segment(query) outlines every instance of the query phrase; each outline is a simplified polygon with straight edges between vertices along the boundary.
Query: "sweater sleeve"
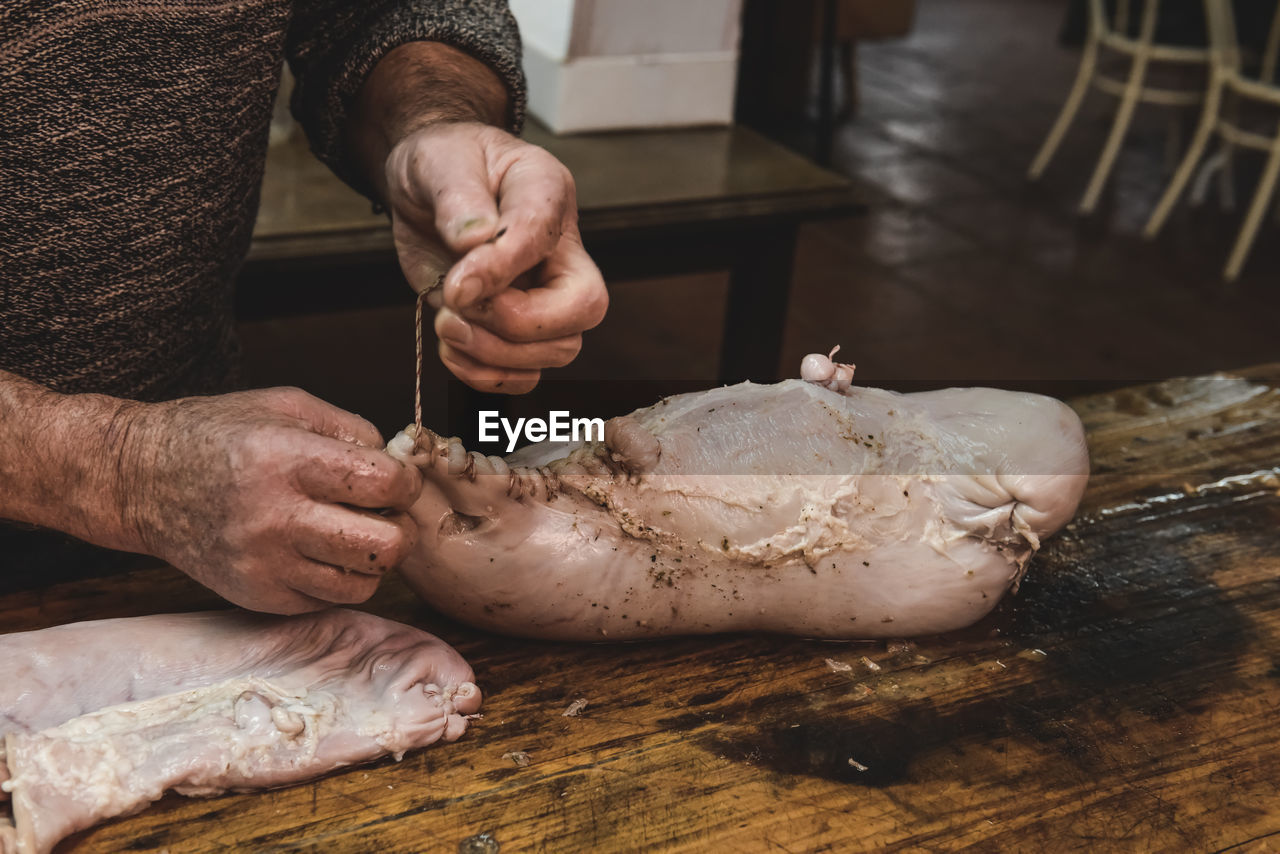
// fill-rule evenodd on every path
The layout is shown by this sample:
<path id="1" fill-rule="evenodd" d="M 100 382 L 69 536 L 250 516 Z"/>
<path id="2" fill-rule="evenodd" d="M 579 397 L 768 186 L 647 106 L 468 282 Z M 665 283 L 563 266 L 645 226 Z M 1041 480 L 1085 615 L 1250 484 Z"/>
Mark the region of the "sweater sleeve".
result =
<path id="1" fill-rule="evenodd" d="M 348 184 L 372 200 L 374 191 L 346 147 L 346 123 L 353 101 L 368 74 L 385 54 L 402 44 L 414 41 L 435 41 L 459 49 L 485 63 L 501 78 L 508 92 L 508 129 L 517 132 L 522 128 L 525 110 L 525 82 L 521 66 L 521 46 L 517 25 L 504 0 L 313 0 L 295 0 L 286 48 L 296 83 L 291 102 L 292 112 L 306 132 L 313 152 Z"/>

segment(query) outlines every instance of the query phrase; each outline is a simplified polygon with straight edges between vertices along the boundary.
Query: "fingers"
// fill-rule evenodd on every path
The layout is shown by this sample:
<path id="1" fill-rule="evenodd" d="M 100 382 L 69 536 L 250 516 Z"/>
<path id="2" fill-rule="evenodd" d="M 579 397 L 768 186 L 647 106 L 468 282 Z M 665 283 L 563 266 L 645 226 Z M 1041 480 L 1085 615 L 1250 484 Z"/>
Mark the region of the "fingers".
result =
<path id="1" fill-rule="evenodd" d="M 406 512 L 381 516 L 335 505 L 313 505 L 305 517 L 298 521 L 292 533 L 293 546 L 300 557 L 283 580 L 288 589 L 304 598 L 295 605 L 300 610 L 314 610 L 308 599 L 330 604 L 357 604 L 371 598 L 383 575 L 404 560 L 416 543 L 418 526 Z"/>
<path id="2" fill-rule="evenodd" d="M 510 288 L 491 298 L 459 312 L 463 320 L 471 322 L 473 326 L 486 329 L 505 341 L 530 343 L 577 335 L 600 324 L 608 307 L 608 293 L 601 274 L 574 232 L 565 235 L 556 251 L 546 262 L 540 273 L 536 287 L 530 289 Z M 480 354 L 465 347 L 474 357 Z"/>
<path id="3" fill-rule="evenodd" d="M 292 388 L 272 389 L 278 410 L 303 422 L 307 429 L 314 433 L 344 442 L 370 448 L 382 448 L 385 444 L 377 428 L 365 419 L 334 406 L 300 389 Z"/>
<path id="4" fill-rule="evenodd" d="M 450 269 L 456 260 L 456 255 L 446 247 L 432 231 L 411 225 L 399 211 L 392 210 L 392 232 L 400 267 L 407 281 L 416 294 L 428 290 L 428 299 L 440 289 L 432 290 L 439 282 L 440 275 Z"/>
<path id="5" fill-rule="evenodd" d="M 290 589 L 303 596 L 330 604 L 358 604 L 366 601 L 375 593 L 382 576 L 372 576 L 351 572 L 318 562 L 305 562 L 288 581 Z"/>
<path id="6" fill-rule="evenodd" d="M 248 589 L 243 591 L 235 590 L 226 590 L 218 591 L 228 602 L 246 609 L 263 613 L 285 615 L 293 615 L 317 611 L 330 607 L 334 603 L 305 594 L 286 586 L 278 586 L 273 584 L 269 590 Z"/>
<path id="7" fill-rule="evenodd" d="M 608 307 L 608 295 L 601 274 L 581 244 L 575 229 L 563 236 L 555 253 L 542 265 L 537 286 L 530 288 L 509 288 L 472 307 L 458 311 L 449 306 L 447 297 L 436 315 L 435 330 L 441 341 L 440 356 L 453 373 L 476 389 L 516 394 L 531 390 L 538 381 L 536 370 L 568 364 L 581 349 L 581 332 L 598 325 Z"/>
<path id="8" fill-rule="evenodd" d="M 478 363 L 512 369 L 536 370 L 549 367 L 559 367 L 569 364 L 578 354 L 582 345 L 582 335 L 574 334 L 528 343 L 513 343 L 494 334 L 478 324 L 469 323 L 447 308 L 442 308 L 435 317 L 435 330 L 439 339 L 455 351 L 465 354 Z"/>
<path id="9" fill-rule="evenodd" d="M 415 544 L 417 535 L 417 525 L 404 513 L 382 516 L 334 505 L 312 505 L 304 518 L 298 520 L 291 534 L 293 544 L 299 554 L 314 561 L 344 570 L 355 575 L 379 577 L 404 559 Z"/>
<path id="10" fill-rule="evenodd" d="M 390 159 L 389 169 L 401 176 L 397 196 L 409 203 L 391 205 L 393 235 L 402 272 L 415 292 L 431 289 L 437 282 L 439 275 L 449 270 L 460 255 L 491 237 L 497 231 L 498 211 L 487 171 L 484 148 L 471 142 L 460 142 L 455 134 L 444 134 L 429 149 L 422 145 L 412 145 L 397 149 Z"/>
<path id="11" fill-rule="evenodd" d="M 298 486 L 308 496 L 319 501 L 373 509 L 390 508 L 406 511 L 416 500 L 421 488 L 421 475 L 415 467 L 409 466 L 381 451 L 345 445 L 325 444 L 318 451 L 302 456 L 295 469 Z"/>
<path id="12" fill-rule="evenodd" d="M 455 349 L 445 341 L 441 341 L 438 346 L 439 358 L 456 377 L 477 390 L 491 393 L 522 394 L 532 390 L 537 384 L 541 375 L 540 371 L 497 367 L 479 362 L 465 353 Z"/>
<path id="13" fill-rule="evenodd" d="M 579 353 L 582 332 L 600 323 L 609 302 L 603 279 L 582 245 L 576 226 L 576 189 L 569 171 L 547 151 L 490 128 L 463 123 L 437 126 L 397 146 L 388 160 L 387 172 L 396 244 L 406 277 L 417 292 L 428 291 L 427 303 L 437 310 L 436 325 L 442 360 L 455 375 L 477 389 L 517 393 L 533 388 L 543 368 L 564 366 Z M 450 253 L 456 258 L 440 290 L 430 290 Z M 532 279 L 532 288 L 521 285 L 521 277 Z"/>
<path id="14" fill-rule="evenodd" d="M 498 220 L 491 236 L 502 235 L 473 246 L 453 268 L 444 281 L 444 302 L 456 308 L 464 308 L 504 290 L 517 278 L 550 256 L 576 215 L 576 190 L 568 170 L 547 152 L 534 146 L 522 145 L 503 172 L 496 194 L 500 200 Z"/>
<path id="15" fill-rule="evenodd" d="M 388 160 L 387 171 L 392 197 L 408 203 L 394 206 L 404 211 L 413 211 L 432 218 L 434 222 L 415 222 L 419 228 L 433 225 L 445 245 L 455 254 L 460 255 L 491 237 L 498 229 L 499 214 L 488 161 L 489 153 L 485 145 L 477 143 L 476 128 L 466 125 L 444 126 L 428 140 L 419 138 L 393 150 Z"/>

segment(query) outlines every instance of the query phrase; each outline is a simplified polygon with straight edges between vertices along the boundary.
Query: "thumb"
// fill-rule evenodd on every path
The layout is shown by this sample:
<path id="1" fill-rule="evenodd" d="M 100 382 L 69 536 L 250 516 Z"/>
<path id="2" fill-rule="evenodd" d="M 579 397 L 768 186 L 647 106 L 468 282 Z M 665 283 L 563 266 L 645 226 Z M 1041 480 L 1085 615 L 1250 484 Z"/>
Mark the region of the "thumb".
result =
<path id="1" fill-rule="evenodd" d="M 432 135 L 429 140 L 421 136 L 410 139 L 396 149 L 392 156 L 401 162 L 392 164 L 393 170 L 401 171 L 409 189 L 407 198 L 417 200 L 417 206 L 431 210 L 435 231 L 447 249 L 458 256 L 491 238 L 498 227 L 498 213 L 495 188 L 491 185 L 485 147 L 465 125 L 459 125 Z"/>
<path id="2" fill-rule="evenodd" d="M 346 411 L 298 389 L 284 389 L 281 410 L 299 420 L 305 428 L 319 435 L 355 445 L 382 450 L 385 444 L 380 433 L 374 425 L 362 417 Z"/>

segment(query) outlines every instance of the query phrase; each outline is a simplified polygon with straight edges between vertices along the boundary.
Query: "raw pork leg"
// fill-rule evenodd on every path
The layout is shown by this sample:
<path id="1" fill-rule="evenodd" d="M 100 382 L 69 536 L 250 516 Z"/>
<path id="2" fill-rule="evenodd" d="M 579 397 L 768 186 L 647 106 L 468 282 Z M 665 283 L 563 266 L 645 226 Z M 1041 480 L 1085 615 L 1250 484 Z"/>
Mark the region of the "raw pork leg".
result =
<path id="1" fill-rule="evenodd" d="M 910 394 L 850 386 L 852 369 L 815 354 L 805 360 L 802 379 L 767 385 L 743 384 L 674 397 L 607 423 L 603 441 L 566 446 L 534 445 L 504 459 L 466 452 L 456 439 L 401 433 L 388 450 L 421 466 L 427 484 L 411 513 L 420 528 L 419 544 L 401 568 L 410 585 L 432 605 L 457 618 L 496 631 L 561 639 L 608 639 L 760 629 L 811 636 L 869 638 L 931 634 L 961 628 L 983 617 L 1020 578 L 1040 542 L 1071 519 L 1087 481 L 1088 457 L 1081 423 L 1068 407 L 1052 398 L 987 389 L 956 389 Z"/>
<path id="2" fill-rule="evenodd" d="M 104 819 L 139 810 L 171 789 L 193 796 L 283 785 L 315 777 L 339 767 L 460 737 L 482 701 L 470 668 L 455 651 L 430 634 L 364 613 L 336 609 L 312 615 L 284 618 L 235 612 L 170 615 L 90 622 L 0 637 L 0 771 L 10 777 L 0 785 L 11 797 L 12 826 L 0 822 L 0 854 L 34 854 L 49 851 L 60 838 Z"/>

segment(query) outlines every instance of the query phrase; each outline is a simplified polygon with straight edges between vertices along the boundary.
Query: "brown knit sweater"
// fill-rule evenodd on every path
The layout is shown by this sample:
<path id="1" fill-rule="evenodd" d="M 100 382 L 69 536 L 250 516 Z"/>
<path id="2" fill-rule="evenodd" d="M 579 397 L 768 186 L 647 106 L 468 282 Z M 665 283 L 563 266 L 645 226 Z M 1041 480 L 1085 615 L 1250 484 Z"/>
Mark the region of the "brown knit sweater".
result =
<path id="1" fill-rule="evenodd" d="M 503 0 L 60 0 L 5 0 L 0 7 L 0 367 L 66 392 L 93 391 L 149 400 L 222 390 L 232 381 L 236 353 L 231 285 L 249 245 L 264 163 L 271 106 L 285 55 L 298 79 L 292 107 L 318 155 L 358 190 L 369 190 L 343 148 L 345 117 L 362 80 L 384 53 L 409 40 L 446 42 L 488 63 L 509 86 L 513 125 L 519 125 L 524 103 L 518 33 Z"/>

